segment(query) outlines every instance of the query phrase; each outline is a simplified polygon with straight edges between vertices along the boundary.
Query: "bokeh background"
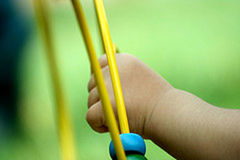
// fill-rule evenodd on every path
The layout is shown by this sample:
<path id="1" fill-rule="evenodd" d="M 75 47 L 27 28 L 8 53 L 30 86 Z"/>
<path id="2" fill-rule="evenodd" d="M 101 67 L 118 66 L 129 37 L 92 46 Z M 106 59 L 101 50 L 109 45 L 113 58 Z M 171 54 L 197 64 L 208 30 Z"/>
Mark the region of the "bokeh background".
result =
<path id="1" fill-rule="evenodd" d="M 227 108 L 240 108 L 240 6 L 240 0 L 137 0 L 105 0 L 105 5 L 107 12 L 112 38 L 117 44 L 121 52 L 133 54 L 146 63 L 175 87 L 188 91 L 200 97 L 211 104 Z M 16 4 L 28 21 L 29 29 L 29 37 L 19 59 L 19 64 L 17 68 L 17 81 L 19 88 L 17 104 L 21 131 L 21 136 L 13 136 L 3 135 L 0 129 L 0 160 L 59 160 L 59 153 L 55 112 L 55 105 L 51 81 L 45 55 L 44 44 L 35 20 L 35 16 L 30 2 L 24 0 Z M 74 127 L 78 156 L 79 160 L 109 159 L 108 150 L 110 139 L 108 134 L 99 134 L 91 130 L 84 118 L 87 111 L 87 84 L 90 77 L 89 63 L 83 42 L 70 1 L 66 0 L 58 0 L 50 3 L 51 12 L 50 16 L 58 62 L 64 89 Z M 88 0 L 82 0 L 90 28 L 100 56 L 100 45 L 98 33 L 96 28 L 97 24 L 92 2 Z M 147 141 L 147 157 L 151 160 L 174 160 L 172 157 L 149 141 Z"/>

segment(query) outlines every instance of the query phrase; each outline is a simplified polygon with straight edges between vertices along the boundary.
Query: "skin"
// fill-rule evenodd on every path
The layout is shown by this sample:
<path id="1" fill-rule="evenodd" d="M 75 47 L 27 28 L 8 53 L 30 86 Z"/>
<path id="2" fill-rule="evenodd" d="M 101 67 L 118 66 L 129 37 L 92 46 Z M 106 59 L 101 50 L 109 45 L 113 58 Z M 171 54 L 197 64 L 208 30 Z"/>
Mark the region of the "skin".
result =
<path id="1" fill-rule="evenodd" d="M 151 140 L 156 144 L 165 150 L 174 157 L 181 160 L 204 160 L 208 159 L 215 160 L 240 160 L 240 110 L 226 109 L 221 108 L 211 105 L 190 93 L 177 89 L 172 86 L 158 74 L 137 58 L 127 54 L 116 54 L 116 58 L 118 66 L 127 113 L 131 132 L 137 133 L 143 137 Z M 89 92 L 88 105 L 89 109 L 86 118 L 90 126 L 97 132 L 103 133 L 108 131 L 104 117 L 100 100 L 99 99 L 97 88 L 92 75 L 88 88 Z M 102 56 L 99 60 L 113 107 L 116 115 L 116 108 L 112 86 L 106 56 Z"/>

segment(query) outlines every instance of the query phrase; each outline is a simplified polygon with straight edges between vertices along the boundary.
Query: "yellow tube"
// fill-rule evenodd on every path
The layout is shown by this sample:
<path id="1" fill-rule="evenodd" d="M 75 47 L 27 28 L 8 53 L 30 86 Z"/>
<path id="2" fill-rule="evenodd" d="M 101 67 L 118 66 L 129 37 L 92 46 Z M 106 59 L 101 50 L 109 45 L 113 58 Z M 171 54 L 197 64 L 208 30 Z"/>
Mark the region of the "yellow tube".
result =
<path id="1" fill-rule="evenodd" d="M 101 46 L 101 50 L 102 54 L 105 54 L 106 52 L 104 47 L 103 38 L 101 35 L 101 32 L 100 23 L 98 23 L 97 28 L 97 30 L 100 34 L 99 33 L 100 37 L 101 38 L 99 38 L 102 44 Z M 116 44 L 113 44 L 114 53 L 120 53 L 118 48 Z M 95 7 L 96 18 L 98 18 L 97 9 L 96 10 L 96 5 L 94 5 Z"/>
<path id="2" fill-rule="evenodd" d="M 72 2 L 73 7 L 75 11 L 80 28 L 82 32 L 82 35 L 88 52 L 89 60 L 90 60 L 92 69 L 95 76 L 95 80 L 97 85 L 100 97 L 103 107 L 104 113 L 108 127 L 108 128 L 110 132 L 113 143 L 116 150 L 117 158 L 120 160 L 126 160 L 126 156 L 120 139 L 119 132 L 116 120 L 111 104 L 108 94 L 107 89 L 105 85 L 104 80 L 95 50 L 93 44 L 84 14 L 80 3 L 78 0 L 71 0 Z"/>
<path id="3" fill-rule="evenodd" d="M 104 6 L 102 0 L 94 0 L 95 4 L 95 7 L 97 11 L 98 18 L 99 24 L 101 31 L 102 37 L 104 44 L 105 49 L 107 56 L 110 72 L 112 80 L 113 88 L 116 101 L 117 108 L 121 133 L 130 133 L 129 126 L 126 111 L 123 95 L 121 87 L 121 84 L 117 67 L 116 58 L 115 60 L 114 46 L 113 46 L 110 34 L 106 16 Z"/>
<path id="4" fill-rule="evenodd" d="M 65 99 L 62 88 L 61 87 L 61 82 L 56 62 L 56 56 L 53 44 L 50 26 L 49 24 L 48 15 L 46 7 L 47 7 L 43 0 L 34 0 L 35 4 L 36 13 L 38 17 L 39 23 L 41 26 L 44 40 L 46 47 L 46 56 L 48 61 L 51 77 L 53 84 L 54 92 L 56 101 L 57 113 L 58 127 L 60 146 L 61 154 L 61 158 L 64 160 L 76 160 L 76 156 L 73 131 L 72 132 L 72 127 L 69 115 L 66 108 L 66 104 Z"/>

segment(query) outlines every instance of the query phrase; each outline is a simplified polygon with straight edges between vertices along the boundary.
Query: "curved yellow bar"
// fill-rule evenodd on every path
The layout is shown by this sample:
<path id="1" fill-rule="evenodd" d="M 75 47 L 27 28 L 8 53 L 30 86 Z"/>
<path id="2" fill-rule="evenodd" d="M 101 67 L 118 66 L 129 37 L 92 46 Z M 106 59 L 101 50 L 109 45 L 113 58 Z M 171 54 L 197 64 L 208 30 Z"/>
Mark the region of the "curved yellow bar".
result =
<path id="1" fill-rule="evenodd" d="M 116 102 L 119 120 L 121 131 L 121 133 L 130 133 L 129 126 L 126 111 L 124 100 L 121 87 L 121 84 L 117 67 L 114 50 L 116 50 L 113 45 L 112 42 L 110 34 L 107 20 L 104 7 L 102 0 L 94 0 L 95 4 L 95 7 L 97 12 L 99 24 L 101 31 L 102 37 L 104 44 L 105 49 L 107 56 L 110 72 L 112 80 L 113 88 Z"/>
<path id="2" fill-rule="evenodd" d="M 115 149 L 116 149 L 117 157 L 120 160 L 126 160 L 126 156 L 120 139 L 118 127 L 108 94 L 107 89 L 105 85 L 103 76 L 101 70 L 101 68 L 98 61 L 90 34 L 84 14 L 80 3 L 79 0 L 71 0 L 80 26 L 85 43 L 88 52 L 89 60 L 90 60 L 92 69 L 95 76 L 95 80 L 98 87 L 98 89 L 100 97 L 103 107 L 104 113 L 106 120 L 111 136 Z"/>
<path id="3" fill-rule="evenodd" d="M 74 135 L 72 129 L 72 127 L 69 115 L 67 111 L 65 99 L 63 91 L 61 87 L 61 82 L 56 62 L 56 54 L 54 49 L 53 44 L 50 26 L 49 23 L 47 9 L 47 5 L 45 5 L 44 0 L 34 0 L 35 4 L 36 13 L 38 17 L 39 23 L 41 26 L 43 34 L 44 41 L 46 46 L 46 54 L 49 66 L 52 82 L 53 82 L 54 94 L 56 100 L 57 114 L 56 116 L 58 120 L 58 128 L 61 153 L 61 158 L 64 160 L 76 160 L 76 156 L 74 140 Z"/>

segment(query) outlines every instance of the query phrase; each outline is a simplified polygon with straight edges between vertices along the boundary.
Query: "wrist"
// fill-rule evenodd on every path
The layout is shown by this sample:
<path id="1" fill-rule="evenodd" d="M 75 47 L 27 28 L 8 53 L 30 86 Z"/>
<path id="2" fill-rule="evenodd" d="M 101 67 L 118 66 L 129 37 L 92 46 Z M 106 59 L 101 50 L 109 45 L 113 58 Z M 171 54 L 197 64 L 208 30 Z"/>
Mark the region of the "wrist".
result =
<path id="1" fill-rule="evenodd" d="M 154 100 L 150 101 L 153 103 L 149 106 L 151 106 L 151 110 L 147 114 L 144 126 L 144 136 L 148 139 L 152 139 L 153 137 L 153 135 L 157 134 L 159 126 L 161 123 L 160 124 L 161 119 L 165 120 L 164 116 L 165 117 L 169 115 L 164 114 L 170 112 L 168 111 L 171 107 L 171 101 L 169 101 L 170 97 L 175 97 L 179 94 L 177 94 L 178 90 L 175 88 L 171 86 L 164 91 L 164 93 L 163 93 L 162 89 L 158 95 L 153 98 Z M 161 129 L 161 126 L 160 127 Z"/>

